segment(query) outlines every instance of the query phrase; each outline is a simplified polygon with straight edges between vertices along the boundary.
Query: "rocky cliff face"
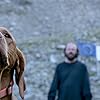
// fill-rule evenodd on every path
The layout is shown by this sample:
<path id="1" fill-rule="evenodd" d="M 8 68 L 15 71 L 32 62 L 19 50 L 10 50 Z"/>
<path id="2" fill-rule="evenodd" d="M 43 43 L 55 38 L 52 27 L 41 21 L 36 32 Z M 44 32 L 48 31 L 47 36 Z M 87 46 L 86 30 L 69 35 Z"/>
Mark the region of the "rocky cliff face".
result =
<path id="1" fill-rule="evenodd" d="M 100 6 L 100 1 L 98 0 L 76 0 L 69 0 L 71 1 L 65 0 L 24 0 L 23 1 L 17 0 L 2 0 L 4 1 L 0 1 L 0 22 L 1 26 L 5 26 L 9 28 L 13 33 L 16 37 L 16 39 L 22 38 L 21 34 L 22 35 L 23 33 L 23 38 L 24 40 L 26 36 L 31 37 L 35 35 L 46 34 L 71 34 L 69 33 L 78 34 L 85 34 L 89 33 L 92 34 L 96 31 L 99 30 L 100 24 L 100 12 L 99 14 Z"/>
<path id="2" fill-rule="evenodd" d="M 55 66 L 56 68 L 57 62 L 58 63 L 64 60 L 63 52 L 63 48 L 66 43 L 67 42 L 71 40 L 75 41 L 78 39 L 83 39 L 87 41 L 91 41 L 95 43 L 100 42 L 100 19 L 100 12 L 99 14 L 100 6 L 100 1 L 98 0 L 2 0 L 4 1 L 0 1 L 0 26 L 4 26 L 8 28 L 12 33 L 16 39 L 17 44 L 24 53 L 26 58 L 26 64 L 25 77 L 26 81 L 27 89 L 25 93 L 25 100 L 37 100 L 47 100 L 47 94 L 53 77 Z M 87 64 L 87 67 L 89 72 L 91 84 L 91 87 L 93 95 L 93 100 L 99 100 L 100 98 L 99 92 L 100 90 L 100 80 L 97 76 L 97 72 L 96 59 L 90 57 L 89 59 L 84 57 L 80 57 L 81 60 Z M 14 88 L 16 89 L 15 93 L 18 97 L 20 99 L 18 95 L 17 87 Z"/>

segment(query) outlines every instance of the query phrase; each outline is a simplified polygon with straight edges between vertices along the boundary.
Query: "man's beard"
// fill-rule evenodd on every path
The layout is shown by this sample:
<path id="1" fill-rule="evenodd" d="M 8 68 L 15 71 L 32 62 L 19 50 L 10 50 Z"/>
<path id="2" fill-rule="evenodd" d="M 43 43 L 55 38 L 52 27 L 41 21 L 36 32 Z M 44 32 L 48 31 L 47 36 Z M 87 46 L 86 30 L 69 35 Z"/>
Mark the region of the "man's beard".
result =
<path id="1" fill-rule="evenodd" d="M 75 54 L 71 53 L 67 54 L 65 52 L 65 58 L 66 56 L 68 60 L 72 61 L 77 58 L 78 54 L 77 53 Z M 71 55 L 71 56 L 70 57 L 70 55 Z"/>

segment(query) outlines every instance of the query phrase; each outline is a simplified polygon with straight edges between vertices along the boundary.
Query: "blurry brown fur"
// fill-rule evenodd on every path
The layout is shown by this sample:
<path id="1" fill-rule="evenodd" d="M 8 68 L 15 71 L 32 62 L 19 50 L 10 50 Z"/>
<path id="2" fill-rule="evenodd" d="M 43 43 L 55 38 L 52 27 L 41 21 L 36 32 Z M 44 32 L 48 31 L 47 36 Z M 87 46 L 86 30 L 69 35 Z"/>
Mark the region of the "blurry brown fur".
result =
<path id="1" fill-rule="evenodd" d="M 4 54 L 7 59 L 6 61 L 5 59 L 6 64 L 5 65 L 0 71 L 0 75 L 1 79 L 0 84 L 1 88 L 0 86 L 0 90 L 4 88 L 4 87 L 8 87 L 10 83 L 13 79 L 13 74 L 15 69 L 15 72 L 16 82 L 19 88 L 19 93 L 22 99 L 24 100 L 25 83 L 24 78 L 24 74 L 25 62 L 25 58 L 23 54 L 19 48 L 17 46 L 16 48 L 16 43 L 14 38 L 11 33 L 12 32 L 9 32 L 6 28 L 2 27 L 0 27 L 0 33 L 2 33 L 2 35 L 1 35 L 3 38 L 4 39 L 2 43 L 2 40 L 0 40 L 1 41 L 0 44 L 0 50 L 1 54 Z M 7 96 L 6 96 L 2 98 L 0 98 L 0 100 L 12 100 L 12 94 Z M 3 42 L 6 42 L 4 43 L 5 45 L 4 47 Z M 6 80 L 5 83 L 4 85 L 4 80 Z M 3 49 L 4 53 L 2 51 Z M 1 67 L 2 65 L 2 64 L 0 65 Z M 3 57 L 2 59 L 4 59 Z"/>

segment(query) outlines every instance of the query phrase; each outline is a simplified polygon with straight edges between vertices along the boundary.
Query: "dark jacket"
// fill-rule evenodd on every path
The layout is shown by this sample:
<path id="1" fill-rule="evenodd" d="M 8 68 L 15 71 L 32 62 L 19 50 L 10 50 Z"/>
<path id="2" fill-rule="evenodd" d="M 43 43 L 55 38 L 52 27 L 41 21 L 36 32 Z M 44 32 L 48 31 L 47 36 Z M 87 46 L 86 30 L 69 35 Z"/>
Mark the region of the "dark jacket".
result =
<path id="1" fill-rule="evenodd" d="M 90 91 L 90 86 L 88 72 L 86 66 L 82 63 L 78 61 L 74 62 L 76 63 L 70 63 L 72 64 L 64 62 L 58 65 L 56 69 L 54 77 L 52 82 L 51 87 L 48 94 L 48 100 L 55 100 L 56 94 L 58 93 L 57 97 L 58 99 L 56 100 L 90 100 L 92 99 L 92 95 Z"/>

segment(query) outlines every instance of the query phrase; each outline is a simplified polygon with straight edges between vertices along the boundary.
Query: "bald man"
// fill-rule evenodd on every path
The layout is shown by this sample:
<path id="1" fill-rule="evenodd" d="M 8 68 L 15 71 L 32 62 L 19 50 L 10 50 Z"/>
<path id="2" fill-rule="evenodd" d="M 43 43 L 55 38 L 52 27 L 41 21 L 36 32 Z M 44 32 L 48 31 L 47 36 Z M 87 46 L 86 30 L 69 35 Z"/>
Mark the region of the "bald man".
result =
<path id="1" fill-rule="evenodd" d="M 57 100 L 92 100 L 92 95 L 90 90 L 90 86 L 88 73 L 86 65 L 79 61 L 77 59 L 79 52 L 78 48 L 77 48 L 76 44 L 75 44 L 71 42 L 69 43 L 65 46 L 64 53 L 65 57 L 65 61 L 64 61 L 61 63 L 57 65 L 54 77 L 48 94 L 48 100 L 55 100 L 56 96 L 57 96 Z"/>

